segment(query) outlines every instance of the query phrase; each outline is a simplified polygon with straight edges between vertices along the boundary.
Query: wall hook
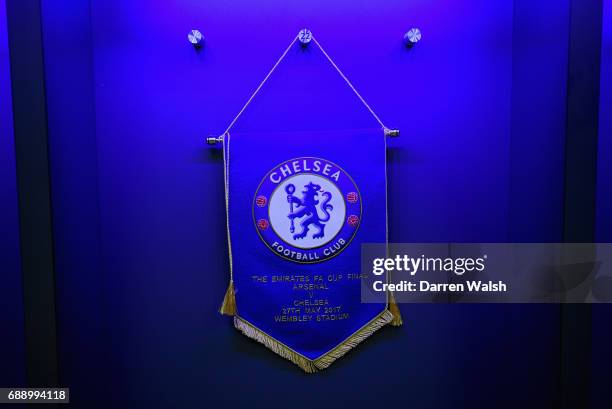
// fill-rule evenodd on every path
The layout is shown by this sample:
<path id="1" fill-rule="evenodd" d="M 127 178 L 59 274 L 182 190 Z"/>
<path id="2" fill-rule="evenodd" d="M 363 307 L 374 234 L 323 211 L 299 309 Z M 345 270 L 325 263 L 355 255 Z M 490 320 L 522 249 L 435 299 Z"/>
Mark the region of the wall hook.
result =
<path id="1" fill-rule="evenodd" d="M 422 36 L 420 29 L 416 28 L 412 28 L 407 32 L 405 33 L 404 38 L 404 42 L 408 48 L 412 47 L 421 40 Z"/>
<path id="2" fill-rule="evenodd" d="M 306 46 L 311 42 L 312 38 L 312 32 L 304 27 L 298 34 L 298 38 L 302 45 L 302 46 Z"/>
<path id="3" fill-rule="evenodd" d="M 200 31 L 196 29 L 192 29 L 188 34 L 188 38 L 189 42 L 193 45 L 196 50 L 198 50 L 202 47 L 204 42 L 204 38 Z"/>

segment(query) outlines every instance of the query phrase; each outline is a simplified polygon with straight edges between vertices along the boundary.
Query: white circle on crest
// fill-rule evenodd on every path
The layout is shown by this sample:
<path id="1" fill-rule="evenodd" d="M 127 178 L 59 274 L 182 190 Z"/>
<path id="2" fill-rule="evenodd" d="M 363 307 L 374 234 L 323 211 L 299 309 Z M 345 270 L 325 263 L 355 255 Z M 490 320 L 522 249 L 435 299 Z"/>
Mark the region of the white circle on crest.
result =
<path id="1" fill-rule="evenodd" d="M 316 174 L 301 173 L 284 180 L 276 187 L 269 202 L 269 214 L 270 224 L 276 234 L 285 242 L 300 249 L 311 249 L 327 244 L 336 236 L 343 226 L 346 213 L 346 206 L 343 195 L 333 182 Z M 303 199 L 305 188 L 310 182 L 321 187 L 315 198 L 319 202 L 316 206 L 316 213 L 324 228 L 324 236 L 316 239 L 312 236 L 320 232 L 315 222 L 306 226 L 302 225 L 310 216 L 297 217 L 293 219 L 294 232 L 291 232 L 291 219 L 288 217 L 291 211 L 291 205 L 288 201 L 287 185 L 291 184 L 296 188 L 292 195 L 299 199 Z M 328 217 L 320 205 L 326 200 L 324 192 L 331 192 L 331 198 L 328 204 L 334 207 L 329 213 L 329 221 L 323 221 Z M 304 227 L 308 229 L 305 238 L 294 238 L 294 235 L 303 233 Z M 293 212 L 296 213 L 302 209 L 297 203 L 293 203 Z"/>

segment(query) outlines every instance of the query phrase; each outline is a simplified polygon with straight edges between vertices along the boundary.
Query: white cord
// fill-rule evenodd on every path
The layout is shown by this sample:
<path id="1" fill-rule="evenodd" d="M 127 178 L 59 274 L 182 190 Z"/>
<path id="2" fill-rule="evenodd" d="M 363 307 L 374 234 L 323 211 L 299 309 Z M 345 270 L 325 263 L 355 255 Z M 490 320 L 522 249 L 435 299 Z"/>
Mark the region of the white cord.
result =
<path id="1" fill-rule="evenodd" d="M 289 45 L 265 77 L 258 86 L 244 105 L 231 122 L 222 135 L 226 135 L 230 130 L 263 86 L 280 63 L 285 57 L 298 38 L 298 36 L 296 36 Z M 360 100 L 385 131 L 388 129 L 361 95 L 356 89 L 350 81 L 331 58 L 316 39 L 313 35 L 312 39 L 324 55 Z"/>
<path id="2" fill-rule="evenodd" d="M 234 282 L 233 281 L 233 261 L 230 230 L 229 219 L 229 162 L 230 158 L 229 155 L 230 141 L 230 137 L 229 133 L 225 133 L 227 139 L 223 141 L 223 149 L 224 171 L 224 192 L 225 196 L 226 218 L 226 223 L 228 242 L 229 259 L 230 275 L 230 283 Z"/>
<path id="3" fill-rule="evenodd" d="M 388 129 L 365 100 L 356 89 L 349 80 L 335 63 L 323 48 L 313 35 L 312 39 L 332 65 L 346 82 L 348 85 L 358 97 L 364 105 L 385 131 Z"/>
<path id="4" fill-rule="evenodd" d="M 272 68 L 265 77 L 252 94 L 248 100 L 229 125 L 223 134 L 224 135 L 228 133 L 235 123 L 251 102 L 262 87 L 280 63 L 284 58 L 295 42 L 299 36 L 296 36 L 291 42 L 279 59 L 276 62 Z"/>

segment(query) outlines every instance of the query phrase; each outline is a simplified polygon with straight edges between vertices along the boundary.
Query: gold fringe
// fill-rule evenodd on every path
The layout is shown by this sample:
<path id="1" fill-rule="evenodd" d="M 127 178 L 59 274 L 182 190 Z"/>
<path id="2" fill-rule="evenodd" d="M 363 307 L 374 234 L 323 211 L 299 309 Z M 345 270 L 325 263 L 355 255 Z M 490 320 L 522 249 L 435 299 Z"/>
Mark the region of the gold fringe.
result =
<path id="1" fill-rule="evenodd" d="M 394 296 L 392 292 L 389 292 L 389 310 L 393 316 L 393 319 L 391 320 L 390 325 L 395 326 L 397 327 L 402 326 L 403 322 L 402 318 L 401 313 L 397 304 L 396 303 Z"/>
<path id="2" fill-rule="evenodd" d="M 238 329 L 245 335 L 263 344 L 274 352 L 297 365 L 307 373 L 313 373 L 328 367 L 337 359 L 341 357 L 380 328 L 393 320 L 393 314 L 388 310 L 386 310 L 371 321 L 335 348 L 329 352 L 320 357 L 315 360 L 311 360 L 296 352 L 287 346 L 268 335 L 237 316 L 234 317 L 234 325 Z"/>
<path id="3" fill-rule="evenodd" d="M 320 369 L 324 369 L 331 365 L 335 360 L 341 357 L 380 328 L 392 321 L 393 317 L 389 310 L 385 310 L 384 312 L 359 330 L 341 344 L 331 351 L 314 361 L 317 368 Z"/>
<path id="4" fill-rule="evenodd" d="M 230 281 L 227 289 L 221 306 L 219 310 L 220 314 L 231 316 L 235 316 L 236 312 L 236 305 L 235 292 L 234 288 L 233 281 Z"/>
<path id="5" fill-rule="evenodd" d="M 263 344 L 274 352 L 296 364 L 306 372 L 311 373 L 316 372 L 316 367 L 312 361 L 297 353 L 285 345 L 243 320 L 236 316 L 234 318 L 234 326 L 238 329 L 245 335 Z"/>

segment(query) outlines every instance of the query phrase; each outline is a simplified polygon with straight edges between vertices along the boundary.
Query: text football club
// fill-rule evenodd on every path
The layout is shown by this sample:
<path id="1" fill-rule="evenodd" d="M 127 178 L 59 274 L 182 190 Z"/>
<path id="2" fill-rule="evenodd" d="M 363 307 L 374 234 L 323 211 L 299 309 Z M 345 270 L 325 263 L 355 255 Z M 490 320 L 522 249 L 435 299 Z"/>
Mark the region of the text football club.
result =
<path id="1" fill-rule="evenodd" d="M 362 199 L 357 186 L 348 173 L 334 163 L 322 158 L 310 157 L 301 157 L 288 160 L 274 167 L 263 178 L 255 193 L 253 203 L 253 217 L 256 230 L 263 242 L 276 254 L 286 259 L 300 263 L 315 263 L 327 260 L 339 254 L 350 244 L 360 225 L 362 214 Z"/>

